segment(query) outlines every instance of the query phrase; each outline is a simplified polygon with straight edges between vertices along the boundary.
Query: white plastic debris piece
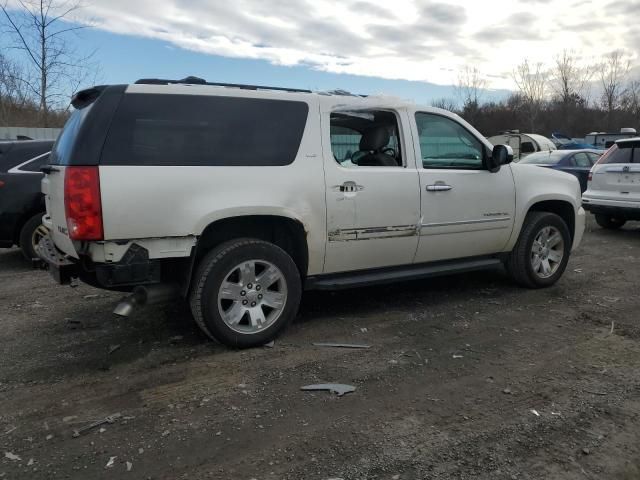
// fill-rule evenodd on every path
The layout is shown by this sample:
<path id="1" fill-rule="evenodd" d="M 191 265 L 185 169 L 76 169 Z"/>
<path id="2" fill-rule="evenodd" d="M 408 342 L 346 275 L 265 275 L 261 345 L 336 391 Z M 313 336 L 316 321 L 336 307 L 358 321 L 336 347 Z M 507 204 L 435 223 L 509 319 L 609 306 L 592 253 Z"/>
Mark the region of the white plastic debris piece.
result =
<path id="1" fill-rule="evenodd" d="M 108 461 L 106 465 L 105 464 L 105 468 L 112 468 L 114 464 L 115 460 L 118 457 L 116 456 L 111 456 Z"/>
<path id="2" fill-rule="evenodd" d="M 21 457 L 11 452 L 5 451 L 5 458 L 6 458 L 13 461 L 21 461 Z"/>
<path id="3" fill-rule="evenodd" d="M 30 458 L 27 464 L 27 466 L 32 466 L 34 463 L 34 459 L 32 458 Z"/>
<path id="4" fill-rule="evenodd" d="M 463 357 L 463 355 L 453 354 L 452 357 L 454 359 L 464 358 Z"/>
<path id="5" fill-rule="evenodd" d="M 162 436 L 165 437 L 169 435 L 170 433 L 170 431 L 168 430 L 166 430 L 162 432 Z"/>
<path id="6" fill-rule="evenodd" d="M 551 412 L 551 415 L 554 416 L 561 416 L 561 413 L 559 412 Z"/>
<path id="7" fill-rule="evenodd" d="M 354 392 L 356 389 L 356 387 L 349 385 L 333 383 L 328 384 L 319 384 L 309 385 L 301 387 L 301 390 L 306 391 L 321 391 L 325 390 L 336 394 L 340 397 L 348 393 Z"/>
<path id="8" fill-rule="evenodd" d="M 273 340 L 269 342 L 265 343 L 267 344 L 262 345 L 267 348 L 274 348 L 275 344 L 275 341 Z"/>
<path id="9" fill-rule="evenodd" d="M 536 410 L 534 409 L 532 409 L 529 411 L 538 417 L 540 417 L 540 413 Z"/>
<path id="10" fill-rule="evenodd" d="M 127 461 L 126 464 L 126 469 L 128 472 L 132 470 L 133 464 L 131 462 Z"/>
<path id="11" fill-rule="evenodd" d="M 323 347 L 344 348 L 359 349 L 366 349 L 370 348 L 370 345 L 364 344 L 337 343 L 331 342 L 314 342 L 313 344 L 314 346 Z"/>
<path id="12" fill-rule="evenodd" d="M 46 436 L 46 440 L 50 440 L 54 437 L 52 436 L 54 435 L 50 434 Z"/>

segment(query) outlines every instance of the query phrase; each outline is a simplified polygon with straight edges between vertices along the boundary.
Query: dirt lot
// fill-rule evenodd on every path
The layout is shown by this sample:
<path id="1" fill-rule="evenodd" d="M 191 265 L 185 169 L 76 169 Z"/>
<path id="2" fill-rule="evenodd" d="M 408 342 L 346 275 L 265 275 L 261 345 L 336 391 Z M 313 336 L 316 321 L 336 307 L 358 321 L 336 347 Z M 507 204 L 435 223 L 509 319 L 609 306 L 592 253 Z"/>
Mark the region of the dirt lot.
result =
<path id="1" fill-rule="evenodd" d="M 117 319 L 110 313 L 118 296 L 81 285 L 75 288 L 56 286 L 46 272 L 29 269 L 16 250 L 0 252 L 0 456 L 0 478 L 87 478 L 356 479 L 421 479 L 425 478 L 514 479 L 640 479 L 640 325 L 638 321 L 640 265 L 640 227 L 636 224 L 616 233 L 591 226 L 559 285 L 543 291 L 517 289 L 498 271 L 335 293 L 307 293 L 298 320 L 273 347 L 237 352 L 205 341 L 183 306 L 138 310 L 130 319 Z M 355 385 L 358 390 L 341 398 L 326 392 L 300 392 L 301 385 L 336 381 Z M 73 430 L 118 411 L 122 418 L 74 439 Z M 346 341 L 372 344 L 368 351 L 312 347 L 317 341 Z"/>

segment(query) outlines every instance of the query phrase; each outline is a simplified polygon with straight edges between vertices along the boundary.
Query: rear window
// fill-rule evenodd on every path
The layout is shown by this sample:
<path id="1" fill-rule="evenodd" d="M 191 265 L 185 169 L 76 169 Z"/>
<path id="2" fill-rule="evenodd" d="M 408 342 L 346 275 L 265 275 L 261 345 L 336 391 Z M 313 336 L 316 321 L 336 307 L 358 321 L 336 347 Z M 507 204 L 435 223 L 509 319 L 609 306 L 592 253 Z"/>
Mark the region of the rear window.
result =
<path id="1" fill-rule="evenodd" d="M 617 164 L 634 163 L 632 162 L 640 163 L 640 153 L 638 148 L 620 148 L 615 144 L 599 159 L 598 164 Z"/>
<path id="2" fill-rule="evenodd" d="M 531 154 L 526 157 L 517 163 L 524 164 L 531 164 L 550 165 L 554 165 L 558 163 L 566 154 L 557 154 L 546 151 Z"/>
<path id="3" fill-rule="evenodd" d="M 308 106 L 305 102 L 213 96 L 137 94 L 126 94 L 117 110 L 109 131 L 100 162 L 104 165 L 207 166 L 280 166 L 292 163 L 297 154 L 307 119 Z"/>
<path id="4" fill-rule="evenodd" d="M 71 155 L 73 146 L 83 121 L 86 117 L 91 109 L 92 105 L 90 105 L 78 110 L 75 110 L 67 121 L 62 131 L 52 149 L 50 157 L 50 164 L 59 165 L 67 165 L 71 164 Z"/>

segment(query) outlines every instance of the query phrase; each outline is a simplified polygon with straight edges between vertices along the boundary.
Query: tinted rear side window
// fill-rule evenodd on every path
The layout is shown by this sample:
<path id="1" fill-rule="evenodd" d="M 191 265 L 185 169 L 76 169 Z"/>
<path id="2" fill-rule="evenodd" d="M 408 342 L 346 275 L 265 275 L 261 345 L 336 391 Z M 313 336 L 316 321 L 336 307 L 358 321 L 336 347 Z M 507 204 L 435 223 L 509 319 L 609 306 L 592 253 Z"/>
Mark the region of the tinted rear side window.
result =
<path id="1" fill-rule="evenodd" d="M 50 157 L 50 163 L 58 165 L 67 165 L 71 164 L 71 155 L 73 147 L 83 121 L 88 114 L 91 108 L 91 105 L 78 110 L 75 110 L 67 121 L 52 150 Z"/>
<path id="2" fill-rule="evenodd" d="M 297 155 L 308 113 L 308 106 L 305 102 L 211 96 L 140 94 L 125 94 L 112 122 L 102 155 L 101 164 L 106 165 L 263 166 L 280 166 L 292 163 Z"/>
<path id="3" fill-rule="evenodd" d="M 634 148 L 620 148 L 616 145 L 613 145 L 600 159 L 597 164 L 611 164 L 630 163 L 634 162 Z M 640 159 L 636 153 L 636 162 L 640 162 Z"/>

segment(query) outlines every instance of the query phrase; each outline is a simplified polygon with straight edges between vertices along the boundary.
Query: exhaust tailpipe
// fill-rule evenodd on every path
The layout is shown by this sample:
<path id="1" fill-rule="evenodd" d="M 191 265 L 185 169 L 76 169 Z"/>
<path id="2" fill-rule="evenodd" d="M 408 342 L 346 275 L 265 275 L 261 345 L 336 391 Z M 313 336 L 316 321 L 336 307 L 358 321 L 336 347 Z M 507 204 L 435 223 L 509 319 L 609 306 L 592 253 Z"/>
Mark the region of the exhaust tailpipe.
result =
<path id="1" fill-rule="evenodd" d="M 162 303 L 177 297 L 179 290 L 176 284 L 161 284 L 145 286 L 139 286 L 134 289 L 131 295 L 125 297 L 118 303 L 113 312 L 117 316 L 128 317 L 133 312 L 134 308 L 138 306 Z"/>

